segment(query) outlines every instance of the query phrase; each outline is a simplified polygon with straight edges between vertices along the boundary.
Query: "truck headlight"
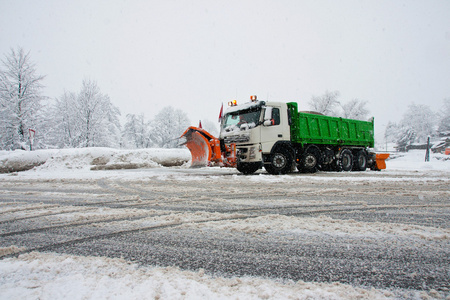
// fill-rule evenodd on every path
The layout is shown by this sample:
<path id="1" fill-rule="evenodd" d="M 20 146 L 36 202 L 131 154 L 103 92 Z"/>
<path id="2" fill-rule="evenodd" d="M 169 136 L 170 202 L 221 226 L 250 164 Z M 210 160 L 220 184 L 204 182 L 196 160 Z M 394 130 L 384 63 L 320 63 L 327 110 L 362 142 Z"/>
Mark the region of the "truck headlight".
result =
<path id="1" fill-rule="evenodd" d="M 250 147 L 249 152 L 249 158 L 253 159 L 256 158 L 256 147 Z"/>

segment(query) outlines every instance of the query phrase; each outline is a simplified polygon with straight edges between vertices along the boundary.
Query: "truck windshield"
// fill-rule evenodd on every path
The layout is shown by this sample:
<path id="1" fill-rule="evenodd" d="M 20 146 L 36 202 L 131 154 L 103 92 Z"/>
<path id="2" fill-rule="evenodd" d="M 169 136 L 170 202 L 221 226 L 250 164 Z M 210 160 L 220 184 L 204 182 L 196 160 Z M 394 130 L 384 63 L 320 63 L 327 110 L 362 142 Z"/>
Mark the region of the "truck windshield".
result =
<path id="1" fill-rule="evenodd" d="M 246 129 L 253 128 L 259 125 L 260 116 L 261 110 L 259 106 L 258 108 L 254 108 L 250 110 L 245 110 L 237 111 L 229 113 L 224 116 L 224 120 L 222 126 L 226 131 L 233 131 L 237 129 Z"/>

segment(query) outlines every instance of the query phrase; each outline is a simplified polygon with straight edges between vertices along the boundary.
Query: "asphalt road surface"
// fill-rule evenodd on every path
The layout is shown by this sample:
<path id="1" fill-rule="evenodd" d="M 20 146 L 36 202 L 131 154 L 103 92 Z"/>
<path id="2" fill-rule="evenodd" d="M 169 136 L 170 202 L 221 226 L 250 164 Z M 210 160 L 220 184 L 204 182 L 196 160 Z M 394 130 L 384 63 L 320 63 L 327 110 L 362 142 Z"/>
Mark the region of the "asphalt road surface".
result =
<path id="1" fill-rule="evenodd" d="M 75 179 L 37 179 L 27 180 L 11 177 L 0 182 L 0 247 L 18 246 L 22 251 L 15 254 L 37 251 L 96 256 L 121 257 L 143 265 L 174 266 L 190 270 L 202 269 L 211 274 L 226 276 L 254 276 L 320 282 L 338 282 L 360 286 L 381 288 L 450 291 L 450 196 L 448 180 L 413 172 L 390 174 L 379 172 L 296 174 L 284 176 L 255 175 L 247 176 L 203 170 L 172 170 L 166 174 L 162 171 L 142 170 L 142 179 Z"/>

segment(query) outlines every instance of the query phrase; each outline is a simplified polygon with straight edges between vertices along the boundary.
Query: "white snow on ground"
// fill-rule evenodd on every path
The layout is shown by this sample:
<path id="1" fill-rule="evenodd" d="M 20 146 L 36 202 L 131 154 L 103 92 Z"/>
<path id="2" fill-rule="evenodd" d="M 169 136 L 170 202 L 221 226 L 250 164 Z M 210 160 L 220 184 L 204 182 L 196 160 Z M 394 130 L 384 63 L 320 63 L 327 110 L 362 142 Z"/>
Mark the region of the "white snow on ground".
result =
<path id="1" fill-rule="evenodd" d="M 425 150 L 412 150 L 406 153 L 396 154 L 392 154 L 392 159 L 387 160 L 387 170 L 412 170 L 423 171 L 427 170 L 432 171 L 436 171 L 440 170 L 450 172 L 450 156 L 442 154 L 434 153 L 430 153 L 430 161 L 425 163 Z"/>
<path id="2" fill-rule="evenodd" d="M 387 290 L 369 289 L 364 289 L 338 283 L 307 283 L 302 281 L 296 282 L 288 281 L 284 282 L 253 277 L 228 278 L 207 276 L 202 269 L 197 272 L 185 271 L 172 267 L 141 267 L 121 259 L 116 259 L 40 253 L 33 253 L 22 255 L 16 259 L 8 259 L 0 260 L 0 299 L 20 299 L 395 299 L 394 295 Z M 418 292 L 414 294 L 418 299 L 422 293 Z"/>
<path id="3" fill-rule="evenodd" d="M 205 275 L 202 270 L 198 272 L 182 271 L 176 268 L 143 267 L 118 259 L 39 253 L 28 253 L 15 258 L 0 259 L 0 299 L 200 299 L 387 299 L 396 297 L 388 290 L 364 289 L 337 283 L 282 282 L 252 277 L 238 278 L 224 278 Z M 447 156 L 431 154 L 431 162 L 424 162 L 425 151 L 414 151 L 398 155 L 387 161 L 387 169 L 379 172 L 366 171 L 348 173 L 344 176 L 336 176 L 343 173 L 295 174 L 280 176 L 272 176 L 260 170 L 258 176 L 240 176 L 235 169 L 215 168 L 189 169 L 187 162 L 190 156 L 187 149 L 166 149 L 120 150 L 104 148 L 0 152 L 0 172 L 10 172 L 0 174 L 0 185 L 3 178 L 23 180 L 63 180 L 68 177 L 83 180 L 102 179 L 140 180 L 144 182 L 150 180 L 198 181 L 207 179 L 213 182 L 226 176 L 237 183 L 244 181 L 264 182 L 303 181 L 322 183 L 327 181 L 354 182 L 408 180 L 412 182 L 429 181 L 441 181 L 445 184 L 450 181 L 450 161 Z M 218 221 L 201 224 L 205 229 L 236 230 L 258 234 L 282 232 L 294 233 L 309 231 L 346 235 L 398 235 L 419 240 L 450 240 L 449 229 L 404 224 L 366 223 L 353 220 L 336 220 L 326 216 L 309 218 L 307 223 L 292 216 L 267 216 L 238 220 Z M 124 221 L 116 226 L 128 227 L 159 224 L 171 222 L 211 218 L 211 215 L 185 213 L 137 220 L 136 222 Z M 64 217 L 80 222 L 85 218 L 115 217 L 113 210 L 92 208 L 87 208 L 85 212 L 64 213 Z M 404 298 L 440 297 L 432 291 L 427 294 L 419 292 L 411 294 Z M 24 250 L 13 246 L 0 249 L 0 256 Z M 139 211 L 130 210 L 121 212 L 127 215 L 138 215 Z M 13 209 L 2 206 L 2 212 L 15 213 Z M 161 165 L 178 165 L 167 169 Z M 54 208 L 42 206 L 43 211 Z M 27 171 L 13 172 L 31 168 Z"/>

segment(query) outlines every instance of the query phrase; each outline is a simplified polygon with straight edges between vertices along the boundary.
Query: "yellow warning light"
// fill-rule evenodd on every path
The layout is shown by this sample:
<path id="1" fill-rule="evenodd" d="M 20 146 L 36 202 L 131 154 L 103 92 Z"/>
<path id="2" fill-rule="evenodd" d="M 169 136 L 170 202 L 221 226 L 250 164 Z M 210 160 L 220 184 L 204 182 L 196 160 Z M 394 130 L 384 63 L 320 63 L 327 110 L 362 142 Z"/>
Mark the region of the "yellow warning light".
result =
<path id="1" fill-rule="evenodd" d="M 229 101 L 228 104 L 230 106 L 237 106 L 237 101 L 235 100 L 231 100 L 233 101 Z"/>
<path id="2" fill-rule="evenodd" d="M 251 95 L 250 98 L 252 102 L 256 102 L 257 100 L 257 96 L 255 95 Z"/>

